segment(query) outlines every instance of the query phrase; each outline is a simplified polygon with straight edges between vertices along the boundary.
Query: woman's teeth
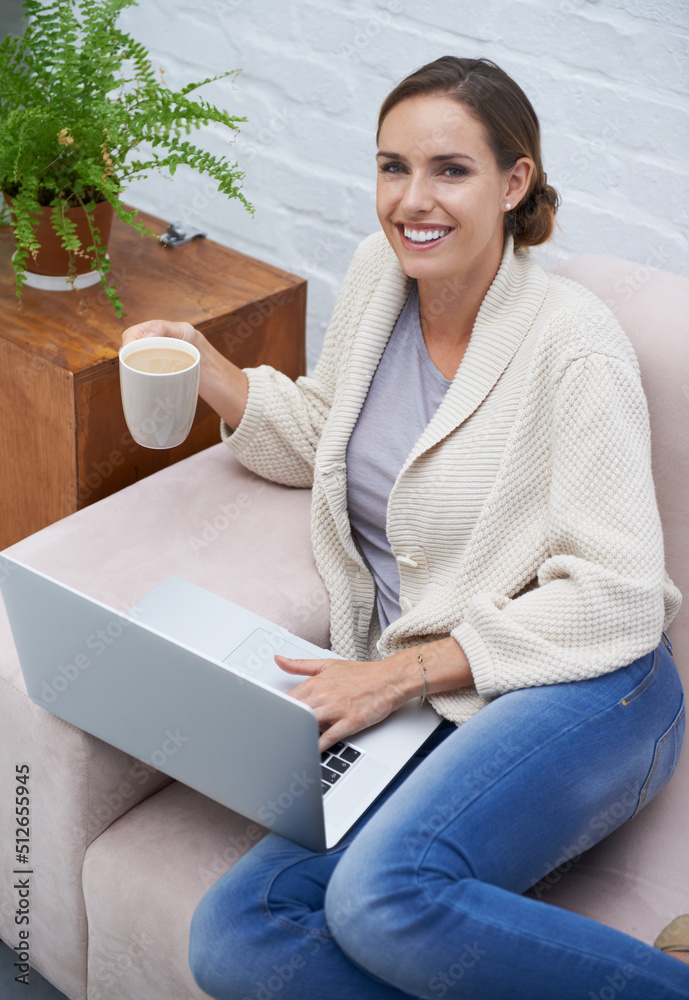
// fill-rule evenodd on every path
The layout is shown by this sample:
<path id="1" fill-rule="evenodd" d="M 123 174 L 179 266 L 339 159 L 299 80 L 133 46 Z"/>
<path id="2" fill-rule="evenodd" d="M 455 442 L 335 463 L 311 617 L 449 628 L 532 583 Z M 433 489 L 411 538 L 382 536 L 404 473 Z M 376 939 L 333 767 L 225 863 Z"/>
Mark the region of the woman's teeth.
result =
<path id="1" fill-rule="evenodd" d="M 450 232 L 449 228 L 444 229 L 426 230 L 413 230 L 405 227 L 403 230 L 406 238 L 413 242 L 419 243 L 433 241 L 445 236 Z"/>

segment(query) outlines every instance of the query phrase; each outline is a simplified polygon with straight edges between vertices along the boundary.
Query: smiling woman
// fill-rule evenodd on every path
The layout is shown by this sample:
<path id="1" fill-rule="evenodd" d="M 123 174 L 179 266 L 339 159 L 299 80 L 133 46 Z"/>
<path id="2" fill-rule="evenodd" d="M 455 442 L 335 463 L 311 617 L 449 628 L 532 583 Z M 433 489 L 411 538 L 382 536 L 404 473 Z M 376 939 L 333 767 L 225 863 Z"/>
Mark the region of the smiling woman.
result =
<path id="1" fill-rule="evenodd" d="M 534 171 L 534 161 L 525 155 L 516 159 L 510 170 L 500 171 L 481 123 L 452 97 L 434 94 L 409 97 L 392 107 L 381 124 L 378 160 L 377 206 L 379 221 L 405 273 L 417 281 L 422 331 L 431 358 L 447 378 L 454 375 L 468 344 L 479 307 L 499 267 L 504 247 L 505 215 L 523 199 Z M 443 305 L 442 290 L 448 282 L 452 282 L 456 297 Z M 423 145 L 416 145 L 421 125 L 430 133 Z"/>
<path id="2" fill-rule="evenodd" d="M 126 330 L 124 341 L 158 334 L 195 342 L 201 354 L 201 393 L 223 418 L 221 435 L 243 464 L 266 478 L 312 490 L 312 541 L 316 563 L 330 595 L 332 648 L 341 659 L 276 660 L 296 681 L 290 695 L 311 707 L 319 723 L 321 750 L 385 718 L 410 699 L 429 700 L 440 718 L 436 732 L 335 850 L 318 855 L 271 834 L 253 848 L 205 895 L 192 920 L 190 958 L 200 988 L 219 1000 L 279 993 L 286 1000 L 398 1000 L 410 996 L 488 1000 L 579 1000 L 621 980 L 627 1000 L 678 1000 L 689 995 L 689 970 L 684 963 L 611 928 L 521 895 L 550 869 L 608 834 L 651 800 L 673 774 L 685 725 L 682 689 L 664 631 L 677 612 L 681 596 L 664 572 L 663 542 L 651 475 L 648 417 L 636 359 L 623 332 L 605 305 L 577 284 L 543 271 L 527 252 L 551 233 L 558 199 L 542 171 L 537 117 L 519 86 L 489 61 L 444 57 L 406 78 L 385 101 L 380 114 L 377 199 L 381 230 L 362 243 L 345 279 L 314 375 L 294 382 L 267 366 L 242 372 L 216 354 L 193 326 L 155 321 Z"/>
<path id="3" fill-rule="evenodd" d="M 455 103 L 454 110 L 447 110 L 447 125 L 452 122 L 457 112 L 457 105 L 483 128 L 483 137 L 490 146 L 497 169 L 509 172 L 521 156 L 533 161 L 533 169 L 523 200 L 508 204 L 513 213 L 505 218 L 504 234 L 514 236 L 516 247 L 537 245 L 546 241 L 552 233 L 554 218 L 559 202 L 557 192 L 549 185 L 541 161 L 540 126 L 532 105 L 520 87 L 505 72 L 488 60 L 460 60 L 453 57 L 443 57 L 411 74 L 390 93 L 381 106 L 378 123 L 377 139 L 380 144 L 382 125 L 392 109 L 404 101 L 419 95 L 449 96 Z"/>
<path id="4" fill-rule="evenodd" d="M 413 74 L 392 91 L 381 107 L 377 135 L 379 141 L 377 200 L 378 217 L 405 273 L 418 280 L 422 329 L 429 353 L 442 372 L 455 373 L 468 343 L 478 309 L 499 267 L 506 236 L 513 235 L 515 248 L 537 245 L 550 238 L 559 201 L 542 168 L 539 121 L 523 91 L 501 70 L 486 61 L 476 60 L 469 74 L 449 56 Z M 441 293 L 449 280 L 457 292 L 452 302 L 446 302 Z M 417 143 L 422 129 L 425 141 Z"/>

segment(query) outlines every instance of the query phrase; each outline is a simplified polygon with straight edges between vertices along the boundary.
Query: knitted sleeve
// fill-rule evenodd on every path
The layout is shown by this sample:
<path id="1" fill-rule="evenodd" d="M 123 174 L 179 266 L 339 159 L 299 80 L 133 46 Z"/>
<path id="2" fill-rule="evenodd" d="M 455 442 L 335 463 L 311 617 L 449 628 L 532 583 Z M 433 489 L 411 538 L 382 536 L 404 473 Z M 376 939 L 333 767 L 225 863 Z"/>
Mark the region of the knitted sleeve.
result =
<path id="1" fill-rule="evenodd" d="M 636 367 L 624 358 L 595 353 L 572 360 L 560 381 L 550 429 L 550 492 L 546 530 L 550 553 L 538 570 L 537 587 L 513 599 L 494 593 L 479 593 L 468 603 L 462 622 L 452 633 L 467 654 L 478 693 L 486 699 L 517 688 L 564 682 L 597 676 L 629 663 L 656 647 L 663 626 L 665 572 L 662 534 L 651 473 L 650 436 L 646 403 Z"/>
<path id="2" fill-rule="evenodd" d="M 312 487 L 316 449 L 332 404 L 340 374 L 344 369 L 362 312 L 375 286 L 379 263 L 385 254 L 384 244 L 376 233 L 361 243 L 344 278 L 324 341 L 322 353 L 311 377 L 300 377 L 294 382 L 286 375 L 268 366 L 245 370 L 249 381 L 248 401 L 242 420 L 234 432 L 221 421 L 221 437 L 232 449 L 241 463 L 263 477 L 289 486 Z"/>

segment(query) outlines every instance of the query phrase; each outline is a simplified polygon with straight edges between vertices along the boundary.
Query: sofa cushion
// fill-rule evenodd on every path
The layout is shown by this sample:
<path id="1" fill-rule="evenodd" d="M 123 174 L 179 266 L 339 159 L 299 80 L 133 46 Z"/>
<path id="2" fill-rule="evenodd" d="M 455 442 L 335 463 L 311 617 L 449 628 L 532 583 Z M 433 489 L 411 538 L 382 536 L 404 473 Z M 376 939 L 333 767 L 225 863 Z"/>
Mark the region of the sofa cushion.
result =
<path id="1" fill-rule="evenodd" d="M 89 917 L 88 979 L 90 1000 L 110 1000 L 114 997 L 141 998 L 148 1000 L 202 1000 L 206 995 L 195 984 L 187 961 L 190 921 L 196 906 L 208 888 L 252 846 L 264 836 L 266 829 L 223 807 L 176 781 L 126 814 L 90 845 L 84 860 L 83 878 L 84 896 Z"/>

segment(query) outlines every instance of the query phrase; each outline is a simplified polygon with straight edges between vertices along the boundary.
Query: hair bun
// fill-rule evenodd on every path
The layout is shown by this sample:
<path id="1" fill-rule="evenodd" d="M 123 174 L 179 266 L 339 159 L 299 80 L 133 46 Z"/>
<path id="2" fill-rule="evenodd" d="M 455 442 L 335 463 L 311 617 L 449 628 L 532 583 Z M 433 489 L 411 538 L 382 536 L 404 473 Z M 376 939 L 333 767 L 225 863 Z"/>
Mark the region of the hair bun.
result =
<path id="1" fill-rule="evenodd" d="M 538 205 L 546 205 L 550 208 L 556 211 L 560 203 L 560 198 L 558 192 L 550 185 L 546 183 L 535 193 L 535 199 Z"/>
<path id="2" fill-rule="evenodd" d="M 547 241 L 550 237 L 554 228 L 555 216 L 560 203 L 559 193 L 548 182 L 544 173 L 541 184 L 536 183 L 525 199 L 506 218 L 508 232 L 514 237 L 516 246 L 535 246 Z"/>

